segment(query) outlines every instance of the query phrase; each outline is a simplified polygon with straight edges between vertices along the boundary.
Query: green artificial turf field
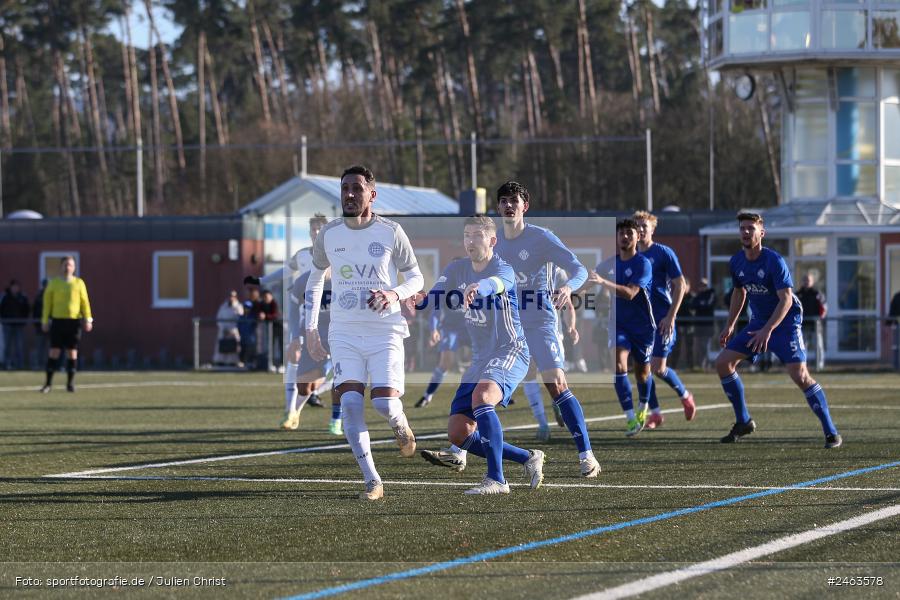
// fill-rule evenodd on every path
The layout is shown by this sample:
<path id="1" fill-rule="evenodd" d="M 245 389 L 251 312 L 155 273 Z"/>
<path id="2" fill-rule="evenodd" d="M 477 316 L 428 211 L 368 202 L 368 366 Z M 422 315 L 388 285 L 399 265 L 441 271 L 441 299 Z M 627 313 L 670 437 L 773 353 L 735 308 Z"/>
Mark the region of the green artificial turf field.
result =
<path id="1" fill-rule="evenodd" d="M 734 418 L 714 374 L 685 374 L 699 408 L 695 421 L 686 423 L 673 392 L 661 383 L 657 389 L 667 417 L 663 428 L 628 439 L 612 386 L 571 385 L 584 406 L 595 452 L 604 470 L 597 480 L 580 478 L 576 451 L 567 432 L 555 425 L 549 443 L 536 444 L 530 408 L 518 390 L 514 406 L 498 411 L 510 443 L 546 451 L 545 486 L 534 492 L 527 487 L 519 464 L 505 467 L 513 492 L 508 496 L 471 497 L 461 493 L 484 476 L 485 462 L 472 455 L 463 474 L 399 456 L 386 422 L 369 408 L 374 457 L 385 484 L 385 500 L 367 503 L 356 499 L 363 487 L 358 468 L 343 439 L 327 433 L 330 410 L 306 407 L 298 431 L 277 431 L 283 403 L 281 379 L 274 375 L 221 373 L 83 373 L 75 395 L 58 385 L 49 396 L 36 393 L 42 374 L 3 373 L 0 383 L 0 595 L 30 597 L 99 597 L 98 585 L 117 586 L 130 597 L 326 597 L 340 586 L 360 581 L 358 590 L 335 597 L 572 598 L 631 583 L 648 598 L 723 597 L 815 597 L 840 592 L 849 597 L 900 597 L 900 463 L 900 434 L 900 377 L 893 374 L 828 374 L 820 376 L 845 446 L 828 451 L 818 422 L 785 373 L 743 374 L 751 412 L 760 429 L 735 445 L 719 444 Z M 410 385 L 406 395 L 407 412 L 421 448 L 442 448 L 452 385 L 446 382 L 428 408 L 411 408 L 423 386 Z M 818 539 L 784 539 L 794 534 L 817 531 L 855 517 L 864 518 Z M 698 564 L 746 550 L 751 552 L 709 572 L 696 570 Z M 881 468 L 817 483 L 809 482 L 872 467 Z M 42 580 L 28 587 L 25 578 Z"/>

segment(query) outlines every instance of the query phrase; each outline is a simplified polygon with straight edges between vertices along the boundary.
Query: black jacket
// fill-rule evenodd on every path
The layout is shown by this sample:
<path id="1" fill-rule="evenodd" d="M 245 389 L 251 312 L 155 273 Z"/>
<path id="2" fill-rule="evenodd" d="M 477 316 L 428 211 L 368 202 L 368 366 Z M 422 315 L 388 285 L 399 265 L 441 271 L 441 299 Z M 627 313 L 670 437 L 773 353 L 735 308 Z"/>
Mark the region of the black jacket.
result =
<path id="1" fill-rule="evenodd" d="M 0 319 L 28 319 L 30 315 L 28 298 L 21 292 L 14 296 L 7 287 L 6 292 L 0 302 Z M 24 323 L 10 324 L 23 327 Z"/>

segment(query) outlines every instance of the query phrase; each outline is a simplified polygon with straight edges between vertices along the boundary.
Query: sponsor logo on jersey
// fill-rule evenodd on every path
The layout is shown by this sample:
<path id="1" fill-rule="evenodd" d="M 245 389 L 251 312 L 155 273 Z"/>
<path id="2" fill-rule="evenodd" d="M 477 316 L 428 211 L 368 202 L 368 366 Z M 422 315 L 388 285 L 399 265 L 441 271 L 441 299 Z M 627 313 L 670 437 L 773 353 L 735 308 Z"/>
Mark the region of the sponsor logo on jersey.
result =
<path id="1" fill-rule="evenodd" d="M 768 289 L 765 285 L 753 283 L 749 283 L 744 286 L 744 288 L 747 292 L 753 294 L 768 294 L 770 293 Z"/>
<path id="2" fill-rule="evenodd" d="M 528 276 L 526 273 L 522 272 L 517 272 L 516 275 L 516 280 L 518 284 L 524 284 L 528 282 Z"/>
<path id="3" fill-rule="evenodd" d="M 339 273 L 342 278 L 346 280 L 353 279 L 356 274 L 361 278 L 377 278 L 378 273 L 375 265 L 371 264 L 367 265 L 349 264 L 343 264 L 339 270 Z"/>
<path id="4" fill-rule="evenodd" d="M 742 271 L 741 270 L 738 274 L 739 277 L 743 277 L 744 276 L 744 272 Z"/>
<path id="5" fill-rule="evenodd" d="M 385 249 L 384 245 L 379 242 L 371 242 L 368 247 L 368 251 L 369 255 L 375 258 L 382 257 L 385 253 Z"/>
<path id="6" fill-rule="evenodd" d="M 358 303 L 358 293 L 354 291 L 346 291 L 339 297 L 338 302 L 341 308 L 345 310 L 350 310 L 356 307 Z"/>
<path id="7" fill-rule="evenodd" d="M 338 247 L 333 250 L 335 253 L 340 252 L 345 252 L 346 250 L 346 248 L 342 247 Z"/>
<path id="8" fill-rule="evenodd" d="M 522 249 L 519 253 L 518 255 L 520 259 L 524 261 L 528 259 L 530 255 L 526 249 Z"/>
<path id="9" fill-rule="evenodd" d="M 487 323 L 487 318 L 484 312 L 480 310 L 474 308 L 470 308 L 466 310 L 465 316 L 466 320 L 474 325 L 479 326 L 483 326 Z"/>

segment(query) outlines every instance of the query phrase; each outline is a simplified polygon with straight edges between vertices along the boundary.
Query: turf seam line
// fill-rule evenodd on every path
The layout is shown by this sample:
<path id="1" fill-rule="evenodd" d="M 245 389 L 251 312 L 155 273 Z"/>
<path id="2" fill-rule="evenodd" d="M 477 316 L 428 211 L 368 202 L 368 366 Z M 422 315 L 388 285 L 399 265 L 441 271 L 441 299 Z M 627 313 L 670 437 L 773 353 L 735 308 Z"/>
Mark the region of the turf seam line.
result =
<path id="1" fill-rule="evenodd" d="M 652 591 L 678 583 L 688 579 L 726 570 L 746 562 L 840 533 L 861 527 L 900 514 L 900 505 L 894 505 L 866 513 L 835 523 L 782 537 L 757 546 L 741 550 L 713 559 L 664 573 L 648 576 L 643 579 L 578 597 L 573 600 L 616 600 Z"/>
<path id="2" fill-rule="evenodd" d="M 312 600 L 331 596 L 447 570 L 473 563 L 490 560 L 519 553 L 633 527 L 650 524 L 682 516 L 735 504 L 751 500 L 779 494 L 798 489 L 900 466 L 900 460 L 815 479 L 791 485 L 784 489 L 766 490 L 651 516 L 594 528 L 574 533 L 476 554 L 434 564 L 424 567 L 397 572 L 382 576 L 322 589 L 317 591 L 288 597 L 288 600 Z"/>

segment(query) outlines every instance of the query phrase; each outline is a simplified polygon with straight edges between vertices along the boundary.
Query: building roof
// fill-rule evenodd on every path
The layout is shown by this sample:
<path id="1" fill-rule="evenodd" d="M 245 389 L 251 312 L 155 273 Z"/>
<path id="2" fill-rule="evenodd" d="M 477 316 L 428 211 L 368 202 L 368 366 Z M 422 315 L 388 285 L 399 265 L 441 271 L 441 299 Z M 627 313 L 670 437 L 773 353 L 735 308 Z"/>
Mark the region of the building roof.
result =
<path id="1" fill-rule="evenodd" d="M 459 203 L 436 189 L 377 182 L 376 213 L 384 215 L 432 214 L 459 214 Z M 306 175 L 292 178 L 240 209 L 239 214 L 267 214 L 298 199 L 305 194 L 312 193 L 330 200 L 333 204 L 337 215 L 340 211 L 340 178 L 317 175 Z"/>
<path id="2" fill-rule="evenodd" d="M 845 199 L 806 201 L 793 201 L 761 212 L 768 230 L 779 229 L 829 231 L 839 231 L 867 229 L 882 227 L 896 229 L 900 224 L 900 209 L 875 199 Z M 727 222 L 700 228 L 701 235 L 734 234 L 736 229 L 734 219 Z"/>

